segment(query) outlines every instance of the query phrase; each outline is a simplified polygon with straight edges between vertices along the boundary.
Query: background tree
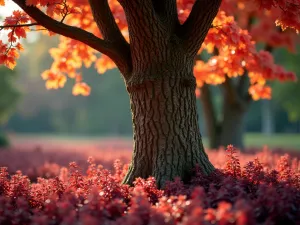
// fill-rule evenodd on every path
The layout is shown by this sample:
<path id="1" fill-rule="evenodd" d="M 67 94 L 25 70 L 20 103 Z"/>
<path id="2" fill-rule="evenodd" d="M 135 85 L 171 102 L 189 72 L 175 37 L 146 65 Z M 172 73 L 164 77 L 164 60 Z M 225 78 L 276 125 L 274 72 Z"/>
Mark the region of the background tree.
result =
<path id="1" fill-rule="evenodd" d="M 219 36 L 226 35 L 235 38 L 227 43 L 220 41 L 215 41 L 216 36 L 212 36 L 208 35 L 207 39 L 212 39 L 210 42 L 206 41 L 203 47 L 207 52 L 200 52 L 195 68 L 195 75 L 198 81 L 198 85 L 201 89 L 201 99 L 209 142 L 210 148 L 215 148 L 232 144 L 240 149 L 244 149 L 244 144 L 243 139 L 245 128 L 245 116 L 253 100 L 266 99 L 271 99 L 271 89 L 268 83 L 275 80 L 283 81 L 294 80 L 295 75 L 285 71 L 282 67 L 275 65 L 271 55 L 276 48 L 286 48 L 295 53 L 295 47 L 299 39 L 296 33 L 289 29 L 284 32 L 275 25 L 274 21 L 281 13 L 280 9 L 276 8 L 262 10 L 258 10 L 254 1 L 246 1 L 224 0 L 220 8 L 226 13 L 234 16 L 236 22 L 234 31 L 226 28 L 215 29 Z M 216 104 L 213 99 L 212 85 L 219 85 L 221 90 L 222 104 Z M 268 115 L 263 122 L 265 125 L 272 124 L 270 110 L 268 110 L 269 100 L 264 103 L 264 115 Z M 248 31 L 255 43 L 251 42 L 247 39 Z M 232 18 L 224 18 L 228 23 L 235 23 Z M 215 27 L 223 22 L 214 20 Z M 256 53 L 247 50 L 252 49 L 257 49 Z M 231 32 L 238 33 L 235 37 Z"/>
<path id="2" fill-rule="evenodd" d="M 25 47 L 26 51 L 18 59 L 17 81 L 16 82 L 22 93 L 21 101 L 19 101 L 15 112 L 10 119 L 5 125 L 4 129 L 16 133 L 25 133 L 41 135 L 54 134 L 60 135 L 101 136 L 124 136 L 128 138 L 132 137 L 132 127 L 129 100 L 123 80 L 120 77 L 119 71 L 115 69 L 109 70 L 102 75 L 98 75 L 93 67 L 79 69 L 85 78 L 85 82 L 89 84 L 92 90 L 89 97 L 72 96 L 71 90 L 73 82 L 67 82 L 65 88 L 53 91 L 45 91 L 45 82 L 41 79 L 40 75 L 44 70 L 48 69 L 52 62 L 51 57 L 48 52 L 49 49 L 57 46 L 57 37 L 40 36 L 35 42 L 26 43 Z M 287 94 L 280 91 L 280 87 L 284 87 L 287 85 L 297 86 L 299 82 L 288 82 L 282 83 L 272 82 L 273 95 L 272 99 L 267 101 L 272 101 L 272 114 L 274 114 L 274 132 L 278 133 L 287 132 L 298 132 L 296 122 L 289 122 L 286 111 L 281 105 L 277 103 L 276 97 L 277 93 Z M 245 117 L 245 125 L 246 129 L 245 142 L 246 148 L 255 146 L 259 147 L 260 142 L 247 142 L 247 132 L 261 132 L 263 121 L 261 114 L 261 108 L 264 101 L 253 101 Z M 274 55 L 276 61 L 281 62 L 284 67 L 296 72 L 295 67 L 288 67 L 289 63 L 284 59 L 288 59 L 290 53 L 275 50 Z M 205 147 L 208 144 L 203 115 L 203 110 L 200 101 L 197 101 L 198 108 L 200 129 L 203 133 Z M 217 110 L 220 108 L 222 93 L 219 86 L 211 86 L 213 96 L 215 100 Z M 295 56 L 296 61 L 299 56 Z M 292 97 L 294 93 L 289 93 Z M 276 84 L 279 89 L 273 85 Z M 38 100 L 35 96 L 39 96 Z"/>
<path id="3" fill-rule="evenodd" d="M 22 47 L 17 38 L 26 37 L 26 33 L 32 26 L 62 35 L 59 47 L 50 51 L 55 60 L 50 70 L 46 71 L 42 74 L 48 88 L 56 88 L 63 87 L 67 80 L 67 76 L 76 80 L 73 90 L 74 95 L 89 95 L 90 87 L 82 81 L 82 76 L 76 72 L 83 64 L 88 68 L 94 61 L 100 73 L 114 66 L 113 61 L 122 74 L 130 97 L 134 132 L 134 150 L 132 162 L 124 182 L 131 185 L 136 177 L 142 177 L 155 176 L 158 186 L 162 186 L 166 181 L 178 176 L 184 180 L 188 180 L 194 167 L 198 164 L 205 175 L 215 170 L 204 151 L 198 124 L 196 108 L 195 90 L 196 84 L 193 72 L 194 60 L 218 12 L 221 0 L 199 0 L 195 1 L 185 0 L 180 1 L 170 0 L 142 0 L 138 1 L 124 0 L 113 1 L 101 0 L 85 0 L 64 1 L 14 0 L 25 12 L 15 11 L 12 16 L 6 18 L 1 28 L 10 30 L 7 44 L 0 43 L 1 54 L 0 62 L 11 68 L 15 67 L 15 59 Z M 250 40 L 250 36 L 243 32 L 244 36 L 238 40 L 235 38 L 240 32 L 231 18 L 220 12 L 212 26 L 221 26 L 221 30 L 214 28 L 208 36 L 206 46 L 210 41 L 216 45 L 225 44 L 243 46 L 243 52 L 251 52 L 252 62 L 256 67 L 259 58 Z M 297 30 L 299 26 L 298 22 L 279 18 L 279 23 L 283 26 L 290 26 Z M 275 6 L 271 0 L 262 7 L 282 7 L 282 15 L 286 15 L 285 1 Z M 288 8 L 296 13 L 294 17 L 298 16 L 299 8 Z M 258 94 L 259 89 L 253 88 L 252 95 Z M 238 42 L 244 40 L 243 45 Z M 104 54 L 99 57 L 98 52 Z M 230 31 L 223 35 L 224 31 Z"/>
<path id="4" fill-rule="evenodd" d="M 17 101 L 20 97 L 20 93 L 18 89 L 16 88 L 15 83 L 15 77 L 16 79 L 15 73 L 2 66 L 0 68 L 0 147 L 6 147 L 8 144 L 8 140 L 4 132 L 1 128 L 8 120 L 12 113 L 15 108 Z"/>
<path id="5" fill-rule="evenodd" d="M 275 103 L 282 105 L 284 109 L 288 110 L 289 119 L 292 121 L 300 121 L 300 107 L 299 103 L 300 89 L 300 82 L 295 83 L 297 84 L 293 84 L 287 83 L 283 85 L 273 84 L 273 88 L 275 91 L 274 95 L 274 99 Z M 299 79 L 300 72 L 300 68 L 298 65 L 299 59 L 300 61 L 300 56 L 298 55 L 296 56 L 292 56 L 288 54 L 287 53 L 284 49 L 281 49 L 281 50 L 277 52 L 278 57 L 281 61 L 287 65 L 285 66 L 291 70 L 295 71 Z"/>

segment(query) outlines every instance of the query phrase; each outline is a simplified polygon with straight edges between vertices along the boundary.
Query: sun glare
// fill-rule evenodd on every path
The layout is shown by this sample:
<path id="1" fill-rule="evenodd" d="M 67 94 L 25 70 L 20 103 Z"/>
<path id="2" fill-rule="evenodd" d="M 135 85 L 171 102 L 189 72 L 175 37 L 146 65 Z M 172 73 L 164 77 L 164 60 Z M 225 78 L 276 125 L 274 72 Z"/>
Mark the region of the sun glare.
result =
<path id="1" fill-rule="evenodd" d="M 14 3 L 14 2 L 10 0 L 6 0 L 5 2 L 5 6 L 1 6 L 0 9 L 0 18 L 3 17 L 11 15 L 13 10 L 21 9 Z"/>
<path id="2" fill-rule="evenodd" d="M 0 9 L 0 25 L 3 24 L 3 19 L 8 16 L 12 15 L 12 12 L 15 10 L 21 10 L 19 6 L 15 4 L 12 0 L 5 0 L 5 6 L 1 6 Z M 28 33 L 27 43 L 28 42 L 34 42 L 38 40 L 38 33 L 30 32 L 32 33 Z M 5 41 L 7 41 L 7 32 L 9 31 L 2 31 L 0 34 L 0 40 Z"/>

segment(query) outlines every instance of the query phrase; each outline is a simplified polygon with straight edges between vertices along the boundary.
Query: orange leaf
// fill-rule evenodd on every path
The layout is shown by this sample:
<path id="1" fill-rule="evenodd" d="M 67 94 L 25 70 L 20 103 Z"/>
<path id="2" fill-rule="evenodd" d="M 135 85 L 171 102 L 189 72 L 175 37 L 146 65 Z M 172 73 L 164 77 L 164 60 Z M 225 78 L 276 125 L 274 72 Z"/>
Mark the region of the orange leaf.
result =
<path id="1" fill-rule="evenodd" d="M 18 43 L 16 46 L 16 48 L 20 51 L 24 51 L 24 46 L 23 48 L 22 44 Z"/>
<path id="2" fill-rule="evenodd" d="M 79 82 L 75 84 L 72 91 L 73 95 L 77 96 L 78 95 L 88 96 L 90 93 L 90 88 L 86 83 L 82 82 Z"/>
<path id="3" fill-rule="evenodd" d="M 22 38 L 20 37 L 25 38 L 26 38 L 26 33 L 25 29 L 21 27 L 17 27 L 16 29 L 15 27 L 15 33 L 18 38 Z"/>
<path id="4" fill-rule="evenodd" d="M 16 64 L 15 58 L 11 57 L 7 57 L 6 61 L 4 63 L 9 69 L 13 70 L 15 68 Z"/>

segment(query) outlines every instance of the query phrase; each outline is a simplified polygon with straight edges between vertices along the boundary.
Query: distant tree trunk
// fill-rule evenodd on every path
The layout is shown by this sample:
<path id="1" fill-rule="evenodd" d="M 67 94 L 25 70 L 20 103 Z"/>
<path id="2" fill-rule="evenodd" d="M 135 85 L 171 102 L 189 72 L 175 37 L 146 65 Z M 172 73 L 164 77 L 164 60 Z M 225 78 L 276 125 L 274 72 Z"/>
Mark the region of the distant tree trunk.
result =
<path id="1" fill-rule="evenodd" d="M 246 88 L 246 80 L 245 75 L 241 79 L 238 86 L 234 86 L 228 78 L 224 85 L 223 103 L 222 114 L 222 118 L 218 120 L 214 107 L 210 89 L 208 85 L 204 85 L 201 90 L 201 101 L 203 108 L 205 124 L 206 124 L 206 129 L 209 141 L 209 148 L 216 149 L 222 146 L 226 147 L 227 145 L 231 144 L 243 151 L 245 146 L 243 139 L 245 131 L 245 126 L 244 122 L 246 113 L 250 102 L 247 98 L 243 96 Z"/>
<path id="2" fill-rule="evenodd" d="M 272 135 L 274 132 L 274 117 L 272 108 L 272 104 L 271 100 L 262 100 L 261 103 L 262 127 L 262 133 L 266 135 Z"/>
<path id="3" fill-rule="evenodd" d="M 191 68 L 186 72 L 178 72 L 181 70 L 176 70 L 169 76 L 164 71 L 164 76 L 159 79 L 150 81 L 145 81 L 142 85 L 130 86 L 128 90 L 130 97 L 134 131 L 134 151 L 131 165 L 128 173 L 123 182 L 131 185 L 136 177 L 146 178 L 150 176 L 154 176 L 160 188 L 167 180 L 171 180 L 177 177 L 181 177 L 183 181 L 188 181 L 191 177 L 193 168 L 199 165 L 204 173 L 208 174 L 214 170 L 204 150 L 198 124 L 198 117 L 196 109 L 195 82 Z"/>
<path id="4" fill-rule="evenodd" d="M 208 85 L 206 84 L 205 83 L 201 89 L 201 96 L 200 100 L 201 100 L 205 124 L 206 129 L 206 133 L 209 141 L 209 147 L 213 149 L 217 148 L 221 145 L 220 141 L 221 127 L 217 120 L 217 116 L 215 111 L 211 94 L 211 92 Z"/>
<path id="5" fill-rule="evenodd" d="M 245 132 L 244 131 L 244 119 L 246 112 L 242 110 L 234 105 L 228 104 L 224 104 L 223 109 L 223 118 L 218 121 L 215 117 L 214 111 L 208 110 L 207 105 L 213 104 L 204 96 L 201 99 L 202 102 L 207 133 L 209 141 L 209 147 L 213 149 L 217 149 L 221 146 L 225 146 L 231 144 L 240 149 L 243 150 L 245 146 L 244 145 L 243 137 Z M 202 92 L 203 96 L 205 94 Z"/>
<path id="6" fill-rule="evenodd" d="M 251 101 L 248 91 L 249 85 L 248 72 L 244 70 L 244 74 L 241 76 L 236 84 L 233 83 L 230 78 L 227 77 L 224 83 L 222 84 L 224 88 L 222 114 L 223 116 L 221 120 L 222 121 L 218 120 L 216 113 L 214 109 L 213 102 L 210 90 L 208 85 L 206 83 L 202 88 L 201 100 L 203 107 L 204 115 L 207 133 L 208 134 L 209 144 L 210 148 L 216 149 L 222 146 L 226 147 L 227 145 L 231 144 L 243 151 L 245 146 L 244 145 L 244 141 L 243 139 L 245 131 L 245 118 L 246 113 Z M 254 17 L 249 17 L 247 29 L 250 30 L 252 25 L 254 21 Z M 272 50 L 268 45 L 265 50 L 272 51 Z M 214 50 L 214 55 L 218 55 L 217 49 Z"/>
<path id="7" fill-rule="evenodd" d="M 272 107 L 272 100 L 263 100 L 261 101 L 262 107 L 262 133 L 268 135 L 272 135 L 274 132 L 274 118 Z M 272 51 L 273 53 L 273 47 L 269 46 L 271 45 L 266 45 L 265 48 L 265 50 L 271 53 Z"/>
<path id="8" fill-rule="evenodd" d="M 244 141 L 243 139 L 245 131 L 244 128 L 244 118 L 246 113 L 247 112 L 234 105 L 228 104 L 224 104 L 223 109 L 223 119 L 220 131 L 221 131 L 220 138 L 220 145 L 222 146 L 226 146 L 230 144 L 241 150 L 244 150 Z"/>

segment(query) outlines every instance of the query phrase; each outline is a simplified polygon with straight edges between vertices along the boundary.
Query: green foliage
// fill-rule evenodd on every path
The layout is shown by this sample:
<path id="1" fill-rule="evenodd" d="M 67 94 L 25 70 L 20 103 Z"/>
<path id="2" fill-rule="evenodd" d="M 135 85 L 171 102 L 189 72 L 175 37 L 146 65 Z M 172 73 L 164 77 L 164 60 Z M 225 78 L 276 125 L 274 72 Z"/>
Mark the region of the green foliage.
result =
<path id="1" fill-rule="evenodd" d="M 12 71 L 4 67 L 0 67 L 0 126 L 6 123 L 14 111 L 15 109 L 16 104 L 20 96 L 20 93 L 16 87 L 14 82 L 16 77 L 16 74 Z M 9 141 L 5 133 L 1 132 L 0 133 L 0 147 L 6 147 L 9 145 Z"/>
<path id="2" fill-rule="evenodd" d="M 72 96 L 69 91 L 72 87 L 72 83 L 70 83 L 65 87 L 66 88 L 58 91 L 69 97 L 65 99 L 67 104 L 59 109 L 54 111 L 54 113 L 51 117 L 52 124 L 54 125 L 55 130 L 65 133 L 75 133 L 84 134 L 88 133 L 93 134 L 131 134 L 132 130 L 131 118 L 129 101 L 129 97 L 124 86 L 123 80 L 117 70 L 112 70 L 103 75 L 98 74 L 92 70 L 84 70 L 83 72 L 86 78 L 85 80 L 91 85 L 92 89 L 90 96 L 86 97 L 76 96 Z M 56 91 L 52 91 L 50 95 L 55 94 Z"/>
<path id="3" fill-rule="evenodd" d="M 290 70 L 295 72 L 298 78 L 298 82 L 275 83 L 273 86 L 273 99 L 278 103 L 288 112 L 289 120 L 293 122 L 300 121 L 300 69 L 299 65 L 300 59 L 300 55 L 297 55 L 289 53 L 285 50 L 281 49 L 276 52 L 276 57 L 284 67 Z M 298 48 L 297 53 L 300 49 Z"/>
<path id="4" fill-rule="evenodd" d="M 13 112 L 15 108 L 17 101 L 20 97 L 20 93 L 17 89 L 14 84 L 14 81 L 16 77 L 16 74 L 6 68 L 2 67 L 0 67 L 0 125 L 3 125 L 9 118 Z"/>
<path id="5" fill-rule="evenodd" d="M 0 148 L 3 147 L 8 147 L 10 143 L 9 142 L 8 138 L 5 134 L 0 132 Z"/>

